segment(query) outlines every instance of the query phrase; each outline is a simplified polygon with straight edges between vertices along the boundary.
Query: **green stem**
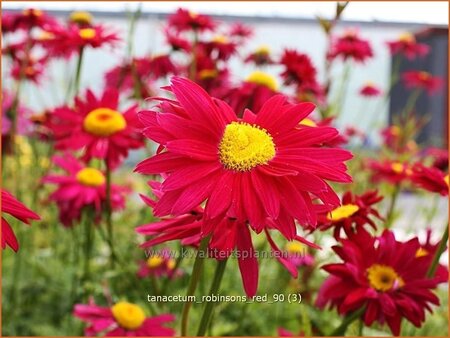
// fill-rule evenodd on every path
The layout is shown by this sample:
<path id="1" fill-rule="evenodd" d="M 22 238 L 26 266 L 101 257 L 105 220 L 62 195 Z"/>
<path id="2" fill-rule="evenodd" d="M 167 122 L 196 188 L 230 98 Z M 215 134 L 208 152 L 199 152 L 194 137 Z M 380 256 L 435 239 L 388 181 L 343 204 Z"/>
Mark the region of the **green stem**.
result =
<path id="1" fill-rule="evenodd" d="M 83 224 L 85 232 L 84 245 L 84 271 L 82 280 L 85 282 L 89 280 L 90 276 L 90 262 L 92 254 L 94 236 L 93 238 L 93 228 L 94 214 L 92 209 L 85 211 L 83 219 Z"/>
<path id="2" fill-rule="evenodd" d="M 81 74 L 82 68 L 82 64 L 84 52 L 84 47 L 80 47 L 79 51 L 79 55 L 76 68 L 75 83 L 74 87 L 75 91 L 75 95 L 77 95 L 79 91 L 80 86 Z"/>
<path id="3" fill-rule="evenodd" d="M 114 242 L 114 238 L 112 218 L 112 214 L 111 191 L 111 169 L 109 164 L 107 160 L 105 160 L 106 170 L 106 220 L 108 239 L 108 243 L 110 251 L 110 263 L 112 268 L 114 268 L 115 262 Z"/>
<path id="4" fill-rule="evenodd" d="M 415 104 L 421 93 L 421 90 L 419 89 L 415 89 L 410 95 L 405 106 L 404 112 L 405 116 L 412 111 L 413 107 Z"/>
<path id="5" fill-rule="evenodd" d="M 435 253 L 433 260 L 427 273 L 427 277 L 432 278 L 434 275 L 438 266 L 440 257 L 445 250 L 447 245 L 448 238 L 449 232 L 449 227 L 448 220 L 446 226 L 446 227 L 441 239 L 437 250 Z"/>
<path id="6" fill-rule="evenodd" d="M 396 184 L 394 190 L 392 194 L 391 201 L 387 214 L 386 219 L 386 227 L 388 230 L 391 226 L 393 219 L 395 207 L 399 195 L 400 189 L 400 184 Z"/>
<path id="7" fill-rule="evenodd" d="M 194 294 L 203 269 L 204 259 L 206 255 L 206 252 L 210 237 L 208 236 L 203 238 L 198 249 L 196 258 L 194 264 L 193 269 L 188 288 L 187 292 L 187 296 L 193 296 Z M 192 305 L 192 301 L 186 301 L 183 307 L 182 313 L 181 328 L 181 336 L 186 336 L 188 327 L 188 318 L 190 309 Z"/>
<path id="8" fill-rule="evenodd" d="M 198 38 L 198 34 L 197 30 L 194 30 L 194 37 L 192 49 L 192 59 L 189 71 L 189 79 L 192 79 L 190 80 L 195 81 L 197 73 L 197 52 Z"/>
<path id="9" fill-rule="evenodd" d="M 340 326 L 328 335 L 331 336 L 344 336 L 349 325 L 356 320 L 364 313 L 366 307 L 362 307 L 345 317 Z"/>
<path id="10" fill-rule="evenodd" d="M 216 302 L 211 301 L 206 303 L 200 323 L 198 331 L 196 336 L 204 336 L 208 327 L 209 322 L 214 311 L 215 305 L 216 307 Z M 220 260 L 219 259 L 216 269 L 213 281 L 210 290 L 209 295 L 214 295 L 218 293 L 219 289 L 224 273 L 228 259 Z"/>

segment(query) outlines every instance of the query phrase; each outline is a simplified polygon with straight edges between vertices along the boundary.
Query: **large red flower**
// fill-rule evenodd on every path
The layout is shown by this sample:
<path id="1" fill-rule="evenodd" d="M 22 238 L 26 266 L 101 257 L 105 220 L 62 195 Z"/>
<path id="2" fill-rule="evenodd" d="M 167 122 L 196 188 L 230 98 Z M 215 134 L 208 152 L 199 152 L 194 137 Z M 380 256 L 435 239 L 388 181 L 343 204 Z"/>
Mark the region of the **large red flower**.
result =
<path id="1" fill-rule="evenodd" d="M 387 42 L 391 54 L 400 54 L 411 60 L 415 59 L 417 56 L 422 57 L 427 55 L 430 49 L 428 45 L 422 43 L 418 43 L 414 35 L 410 33 L 404 33 L 396 40 Z"/>
<path id="2" fill-rule="evenodd" d="M 354 231 L 351 225 L 355 225 L 355 229 L 357 230 L 367 224 L 376 229 L 376 225 L 369 216 L 372 215 L 380 219 L 382 219 L 377 210 L 372 207 L 375 204 L 379 202 L 383 199 L 383 196 L 378 195 L 378 191 L 369 191 L 361 195 L 356 195 L 349 191 L 344 194 L 342 198 L 342 205 L 338 207 L 330 212 L 325 212 L 319 213 L 319 229 L 322 231 L 332 228 L 334 229 L 334 237 L 339 240 L 341 231 L 342 229 L 347 234 Z"/>
<path id="3" fill-rule="evenodd" d="M 79 97 L 76 98 L 74 107 L 65 106 L 55 109 L 51 115 L 49 126 L 53 131 L 56 142 L 56 148 L 60 150 L 75 150 L 84 149 L 83 159 L 87 161 L 93 158 L 104 159 L 112 168 L 117 166 L 128 154 L 128 150 L 142 147 L 144 143 L 141 133 L 141 125 L 136 115 L 137 105 L 133 105 L 122 113 L 118 111 L 119 97 L 117 90 L 109 88 L 103 92 L 102 97 L 96 97 L 91 90 L 86 90 L 85 100 Z"/>
<path id="4" fill-rule="evenodd" d="M 439 305 L 439 299 L 432 291 L 438 284 L 438 279 L 425 277 L 429 266 L 428 258 L 417 254 L 421 247 L 417 237 L 405 242 L 397 241 L 393 233 L 387 230 L 378 238 L 372 236 L 361 228 L 356 234 L 352 234 L 349 239 L 342 240 L 342 246 L 337 246 L 332 249 L 343 259 L 343 263 L 329 264 L 322 268 L 331 275 L 321 287 L 317 301 L 317 306 L 324 307 L 327 303 L 337 307 L 338 312 L 343 315 L 365 307 L 362 316 L 365 325 L 369 326 L 375 321 L 388 324 L 394 335 L 400 335 L 401 321 L 403 317 L 419 328 L 425 319 L 425 310 L 431 311 L 431 304 Z"/>
<path id="5" fill-rule="evenodd" d="M 330 58 L 335 58 L 340 57 L 345 60 L 352 59 L 357 62 L 364 62 L 373 56 L 373 52 L 369 41 L 360 38 L 358 32 L 352 29 L 347 31 L 341 36 L 335 39 L 331 48 L 329 55 Z"/>
<path id="6" fill-rule="evenodd" d="M 328 149 L 318 146 L 338 133 L 335 128 L 298 128 L 298 124 L 314 110 L 312 103 L 288 104 L 284 96 L 278 94 L 267 101 L 256 116 L 248 109 L 240 119 L 225 102 L 212 98 L 199 86 L 188 80 L 174 77 L 170 87 L 178 101 L 163 100 L 159 106 L 161 111 L 144 111 L 139 114 L 145 127 L 144 134 L 161 145 L 158 154 L 138 164 L 136 171 L 146 174 L 165 174 L 165 179 L 161 188 L 164 193 L 154 209 L 154 214 L 158 216 L 186 214 L 206 200 L 205 213 L 206 220 L 227 216 L 249 222 L 258 233 L 263 229 L 267 218 L 271 219 L 279 230 L 290 240 L 296 236 L 295 219 L 303 225 L 315 225 L 317 221 L 316 210 L 318 206 L 312 203 L 313 195 L 323 202 L 326 208 L 334 208 L 340 204 L 339 198 L 325 180 L 340 182 L 350 182 L 351 178 L 346 172 L 344 162 L 352 157 L 350 152 L 340 149 Z"/>
<path id="7" fill-rule="evenodd" d="M 13 196 L 8 192 L 2 189 L 1 192 L 1 209 L 2 213 L 8 214 L 17 219 L 29 225 L 29 220 L 38 220 L 40 219 L 39 215 L 38 215 L 26 207 Z M 10 225 L 3 216 L 2 218 L 1 235 L 1 243 L 2 249 L 5 249 L 7 245 L 17 252 L 19 249 L 19 244 L 15 235 Z"/>

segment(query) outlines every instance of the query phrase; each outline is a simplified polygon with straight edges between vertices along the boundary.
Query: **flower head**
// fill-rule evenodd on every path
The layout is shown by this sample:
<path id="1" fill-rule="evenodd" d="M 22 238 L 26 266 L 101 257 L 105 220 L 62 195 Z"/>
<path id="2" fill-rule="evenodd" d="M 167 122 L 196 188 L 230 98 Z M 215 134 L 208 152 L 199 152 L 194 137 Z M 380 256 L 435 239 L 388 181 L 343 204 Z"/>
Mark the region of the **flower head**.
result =
<path id="1" fill-rule="evenodd" d="M 380 96 L 382 92 L 381 89 L 373 83 L 369 82 L 370 83 L 366 83 L 359 91 L 360 95 L 367 97 L 375 97 Z"/>
<path id="2" fill-rule="evenodd" d="M 263 45 L 262 45 L 256 49 L 246 57 L 244 61 L 247 63 L 251 62 L 258 66 L 272 64 L 274 63 L 274 60 L 272 59 L 270 54 L 271 54 L 269 46 Z"/>
<path id="3" fill-rule="evenodd" d="M 361 39 L 357 31 L 352 29 L 353 30 L 348 30 L 341 36 L 334 40 L 330 52 L 329 57 L 332 59 L 339 57 L 345 60 L 350 59 L 354 60 L 356 62 L 360 62 L 362 63 L 373 56 L 372 48 L 368 40 Z"/>
<path id="4" fill-rule="evenodd" d="M 428 191 L 433 192 L 439 193 L 443 196 L 448 196 L 449 192 L 449 175 L 438 169 L 433 167 L 427 167 L 420 163 L 416 163 L 412 168 L 413 172 L 411 176 L 411 181 L 416 185 Z"/>
<path id="5" fill-rule="evenodd" d="M 53 162 L 65 171 L 65 175 L 56 175 L 52 174 L 42 178 L 45 183 L 55 184 L 59 187 L 50 195 L 50 199 L 56 202 L 59 208 L 59 212 L 60 221 L 66 226 L 71 226 L 75 221 L 80 221 L 83 210 L 91 209 L 94 214 L 94 218 L 99 221 L 106 202 L 106 179 L 103 172 L 95 168 L 86 166 L 82 164 L 75 158 L 71 155 L 65 153 L 65 156 L 54 156 Z M 113 210 L 124 208 L 125 204 L 124 196 L 128 189 L 120 186 L 112 185 L 111 190 L 111 202 Z"/>
<path id="6" fill-rule="evenodd" d="M 412 171 L 409 164 L 396 161 L 386 160 L 380 162 L 372 160 L 373 161 L 369 161 L 368 166 L 372 173 L 371 179 L 374 182 L 386 181 L 395 184 L 397 184 L 405 180 L 410 178 Z"/>
<path id="7" fill-rule="evenodd" d="M 2 213 L 8 214 L 17 219 L 29 225 L 29 220 L 38 220 L 41 218 L 37 214 L 29 209 L 19 201 L 15 197 L 5 190 L 1 189 L 1 209 Z M 15 235 L 10 225 L 7 221 L 2 214 L 1 239 L 1 245 L 3 250 L 8 246 L 12 249 L 17 252 L 19 249 L 19 244 Z"/>
<path id="8" fill-rule="evenodd" d="M 173 315 L 167 314 L 151 317 L 147 317 L 142 307 L 138 305 L 124 301 L 120 301 L 109 307 L 100 307 L 91 301 L 89 304 L 75 304 L 73 315 L 90 325 L 85 330 L 85 335 L 90 336 L 104 335 L 107 336 L 175 336 L 175 331 L 162 325 L 168 322 L 172 322 L 175 319 Z"/>
<path id="9" fill-rule="evenodd" d="M 140 266 L 137 275 L 142 278 L 149 276 L 166 276 L 170 278 L 178 277 L 182 275 L 182 271 L 176 268 L 176 263 L 175 258 L 171 257 L 169 249 L 164 249 L 157 252 L 158 253 L 152 252 L 150 253 L 145 261 L 140 262 Z"/>
<path id="10" fill-rule="evenodd" d="M 180 8 L 175 13 L 169 16 L 168 21 L 168 26 L 174 29 L 179 32 L 192 30 L 195 31 L 200 31 L 214 30 L 216 24 L 210 16 L 200 14 Z"/>
<path id="11" fill-rule="evenodd" d="M 414 35 L 410 33 L 402 33 L 397 40 L 387 42 L 391 54 L 399 54 L 403 55 L 411 61 L 417 57 L 421 57 L 425 56 L 429 53 L 430 47 L 427 45 L 422 43 L 418 43 Z"/>
<path id="12" fill-rule="evenodd" d="M 438 283 L 437 279 L 425 277 L 429 266 L 425 257 L 415 255 L 421 247 L 417 237 L 404 243 L 396 240 L 394 234 L 386 229 L 380 237 L 373 237 L 361 228 L 357 233 L 351 234 L 349 239 L 342 240 L 342 245 L 333 248 L 343 261 L 343 263 L 329 264 L 322 267 L 330 275 L 320 289 L 317 303 L 318 307 L 324 307 L 327 303 L 337 307 L 339 314 L 344 315 L 364 307 L 362 319 L 367 327 L 377 320 L 380 324 L 387 323 L 394 335 L 399 335 L 402 318 L 406 319 L 419 328 L 425 319 L 425 310 L 431 311 L 431 304 L 439 305 L 439 299 L 431 290 L 435 288 Z"/>
<path id="13" fill-rule="evenodd" d="M 341 236 L 341 229 L 347 234 L 354 231 L 352 227 L 354 224 L 356 230 L 361 227 L 367 224 L 376 229 L 376 225 L 369 216 L 374 216 L 379 219 L 383 219 L 378 212 L 373 206 L 382 200 L 383 196 L 378 195 L 378 191 L 369 191 L 361 195 L 356 195 L 349 191 L 344 194 L 342 200 L 342 205 L 329 212 L 325 212 L 319 213 L 319 224 L 318 228 L 322 231 L 332 228 L 334 229 L 334 237 L 338 240 Z"/>
<path id="14" fill-rule="evenodd" d="M 402 74 L 402 79 L 404 84 L 407 88 L 418 89 L 422 89 L 427 91 L 429 95 L 431 95 L 438 91 L 443 85 L 443 81 L 442 78 L 433 75 L 425 71 L 409 71 Z"/>
<path id="15" fill-rule="evenodd" d="M 84 149 L 83 160 L 88 161 L 94 158 L 104 159 L 112 168 L 116 167 L 128 154 L 129 149 L 137 149 L 143 146 L 143 139 L 140 131 L 141 125 L 136 116 L 137 105 L 132 106 L 123 112 L 118 111 L 118 93 L 115 89 L 107 88 L 100 97 L 96 97 L 91 90 L 86 90 L 85 99 L 77 97 L 73 108 L 66 106 L 56 108 L 51 115 L 49 125 L 54 134 L 56 142 L 56 148 L 60 150 L 75 150 Z"/>
<path id="16" fill-rule="evenodd" d="M 328 207 L 339 205 L 339 200 L 325 180 L 348 183 L 351 179 L 343 162 L 353 157 L 349 152 L 341 149 L 326 149 L 318 146 L 338 133 L 334 128 L 298 128 L 298 123 L 309 115 L 315 107 L 311 103 L 289 104 L 284 96 L 277 95 L 267 101 L 256 116 L 247 109 L 242 118 L 238 118 L 229 106 L 222 101 L 213 99 L 200 87 L 188 80 L 180 78 L 173 78 L 171 88 L 178 101 L 163 101 L 160 105 L 161 112 L 145 111 L 140 113 L 141 120 L 145 127 L 144 134 L 158 143 L 166 150 L 139 164 L 136 171 L 146 174 L 167 174 L 161 188 L 164 193 L 154 210 L 156 216 L 185 214 L 206 200 L 205 214 L 207 219 L 223 216 L 235 217 L 243 221 L 248 220 L 254 229 L 260 229 L 267 217 L 271 218 L 290 234 L 288 239 L 292 239 L 295 227 L 292 220 L 296 219 L 302 224 L 316 224 L 316 214 L 310 193 L 316 196 Z"/>

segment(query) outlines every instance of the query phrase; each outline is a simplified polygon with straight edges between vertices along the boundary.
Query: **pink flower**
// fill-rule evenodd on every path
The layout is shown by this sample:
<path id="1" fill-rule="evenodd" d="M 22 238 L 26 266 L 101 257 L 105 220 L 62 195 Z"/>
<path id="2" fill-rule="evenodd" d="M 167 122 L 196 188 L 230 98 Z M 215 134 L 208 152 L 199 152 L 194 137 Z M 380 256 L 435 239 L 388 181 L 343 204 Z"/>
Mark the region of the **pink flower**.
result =
<path id="1" fill-rule="evenodd" d="M 412 88 L 423 89 L 427 91 L 430 96 L 440 89 L 443 85 L 443 79 L 437 76 L 434 76 L 429 73 L 425 71 L 409 71 L 402 74 L 402 78 L 404 85 L 408 88 Z"/>
<path id="2" fill-rule="evenodd" d="M 411 60 L 415 59 L 417 56 L 421 57 L 425 56 L 429 53 L 430 47 L 427 45 L 422 43 L 418 43 L 414 35 L 410 33 L 404 33 L 396 40 L 387 42 L 391 54 L 400 54 Z"/>
<path id="3" fill-rule="evenodd" d="M 146 317 L 144 310 L 138 305 L 122 301 L 119 302 L 110 307 L 102 307 L 98 306 L 92 301 L 88 304 L 75 304 L 73 315 L 90 325 L 85 330 L 85 336 L 95 336 L 99 335 L 104 336 L 175 336 L 175 330 L 163 326 L 165 323 L 174 321 L 175 317 L 170 314 L 166 314 L 153 317 Z"/>
<path id="4" fill-rule="evenodd" d="M 368 97 L 375 97 L 381 95 L 382 92 L 380 88 L 374 84 L 369 82 L 370 83 L 366 83 L 360 90 L 360 95 Z"/>
<path id="5" fill-rule="evenodd" d="M 53 156 L 53 162 L 65 171 L 66 175 L 49 175 L 43 178 L 43 182 L 48 183 L 55 184 L 59 187 L 50 195 L 50 199 L 56 202 L 59 208 L 59 216 L 62 223 L 66 226 L 71 226 L 73 222 L 80 220 L 82 211 L 91 208 L 97 221 L 100 220 L 106 199 L 106 179 L 102 171 L 92 167 L 87 167 L 79 162 L 73 155 L 67 154 L 63 156 Z M 113 210 L 122 209 L 125 205 L 124 195 L 128 192 L 128 188 L 112 185 L 111 190 L 111 201 Z"/>

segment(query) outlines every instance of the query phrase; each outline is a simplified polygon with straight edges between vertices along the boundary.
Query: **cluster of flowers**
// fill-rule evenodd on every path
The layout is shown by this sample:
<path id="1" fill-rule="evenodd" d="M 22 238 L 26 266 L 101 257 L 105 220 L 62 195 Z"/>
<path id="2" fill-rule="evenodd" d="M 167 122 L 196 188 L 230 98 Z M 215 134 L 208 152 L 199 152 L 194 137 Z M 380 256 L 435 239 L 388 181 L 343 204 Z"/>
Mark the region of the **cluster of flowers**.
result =
<path id="1" fill-rule="evenodd" d="M 123 209 L 129 188 L 111 183 L 111 173 L 121 165 L 130 151 L 144 147 L 146 138 L 158 145 L 156 154 L 138 164 L 135 171 L 145 175 L 158 175 L 162 179 L 148 181 L 154 197 L 141 197 L 160 221 L 136 227 L 137 233 L 149 237 L 141 246 L 146 248 L 178 240 L 184 245 L 198 247 L 203 243 L 222 260 L 236 252 L 245 293 L 250 297 L 256 294 L 258 286 L 258 265 L 251 233 L 264 233 L 273 252 L 282 252 L 273 235 L 285 240 L 290 257 L 275 255 L 295 279 L 301 265 L 312 265 L 312 257 L 299 257 L 303 244 L 317 250 L 320 246 L 304 238 L 316 230 L 325 231 L 332 229 L 339 245 L 332 248 L 344 263 L 328 264 L 322 268 L 330 275 L 320 290 L 316 305 L 323 307 L 331 303 L 343 316 L 359 309 L 366 325 L 387 323 L 394 334 L 399 334 L 401 318 L 405 318 L 419 327 L 425 319 L 425 309 L 431 311 L 430 304 L 440 304 L 431 290 L 447 279 L 447 269 L 441 265 L 432 276 L 428 274 L 438 244 L 420 243 L 416 237 L 404 243 L 396 240 L 393 232 L 386 229 L 380 237 L 369 233 L 365 225 L 378 229 L 373 217 L 383 222 L 383 218 L 374 206 L 383 199 L 375 189 L 358 195 L 348 191 L 340 198 L 330 183 L 350 183 L 352 179 L 345 164 L 353 155 L 342 147 L 350 137 L 357 135 L 356 129 L 348 129 L 343 136 L 332 126 L 333 118 L 319 119 L 310 117 L 317 108 L 327 107 L 326 88 L 319 82 L 316 69 L 308 55 L 293 49 L 286 49 L 277 58 L 266 45 L 241 58 L 244 62 L 253 64 L 256 70 L 240 83 L 233 83 L 229 62 L 253 33 L 249 27 L 239 24 L 224 28 L 208 16 L 181 9 L 169 17 L 164 32 L 170 50 L 164 54 L 128 59 L 106 73 L 104 91 L 98 96 L 88 89 L 69 103 L 46 112 L 42 119 L 31 119 L 45 128 L 34 130 L 61 153 L 53 157 L 54 164 L 65 171 L 63 175 L 49 174 L 42 181 L 58 186 L 49 198 L 58 204 L 61 223 L 68 227 L 80 222 L 84 212 L 92 213 L 94 222 L 99 224 L 106 211 Z M 64 25 L 40 10 L 31 9 L 18 13 L 2 13 L 3 34 L 18 34 L 18 41 L 5 46 L 2 52 L 10 57 L 13 63 L 11 76 L 18 81 L 39 81 L 48 62 L 53 58 L 83 58 L 83 49 L 113 46 L 120 40 L 117 34 L 100 24 L 94 24 L 92 16 L 83 12 L 73 13 Z M 148 318 L 141 307 L 127 302 L 119 302 L 104 309 L 92 303 L 75 305 L 74 315 L 90 324 L 85 334 L 130 335 L 173 335 L 174 331 L 161 325 L 175 319 L 171 314 Z M 393 159 L 369 162 L 373 180 L 384 180 L 396 184 L 408 179 L 418 187 L 448 196 L 448 168 L 437 165 L 445 162 L 435 153 L 426 153 L 436 161 L 432 166 L 424 166 L 420 160 L 413 165 Z M 327 55 L 329 62 L 339 59 L 362 63 L 373 56 L 372 46 L 354 30 L 350 30 L 338 37 L 333 37 Z M 181 275 L 170 255 L 162 251 L 161 255 L 151 257 L 140 265 L 139 276 Z M 29 128 L 28 110 L 3 93 L 3 120 L 2 137 L 9 137 L 13 122 L 7 112 L 14 110 L 18 113 L 19 134 Z M 391 52 L 412 58 L 428 54 L 428 46 L 416 42 L 412 35 L 404 35 L 397 41 L 388 43 Z M 25 222 L 40 217 L 2 190 L 2 210 Z M 433 92 L 441 86 L 441 80 L 425 72 L 410 72 L 402 75 L 407 84 Z M 393 125 L 384 131 L 385 145 L 396 156 L 405 150 L 407 137 L 401 135 L 400 127 Z M 163 87 L 167 95 L 152 98 L 155 107 L 140 111 L 137 102 L 121 110 L 121 95 L 135 102 L 156 94 L 158 81 L 166 83 L 169 76 L 171 85 Z M 17 251 L 19 245 L 9 224 L 2 218 L 2 247 L 9 246 Z M 283 92 L 274 77 L 260 70 L 275 65 L 282 67 Z M 383 91 L 374 84 L 366 84 L 359 92 L 365 96 L 379 96 Z"/>

